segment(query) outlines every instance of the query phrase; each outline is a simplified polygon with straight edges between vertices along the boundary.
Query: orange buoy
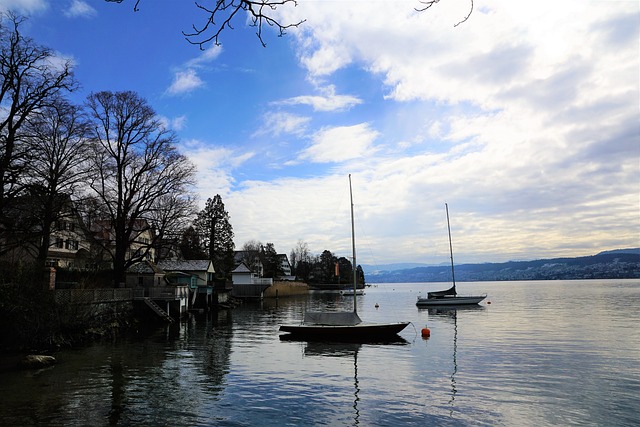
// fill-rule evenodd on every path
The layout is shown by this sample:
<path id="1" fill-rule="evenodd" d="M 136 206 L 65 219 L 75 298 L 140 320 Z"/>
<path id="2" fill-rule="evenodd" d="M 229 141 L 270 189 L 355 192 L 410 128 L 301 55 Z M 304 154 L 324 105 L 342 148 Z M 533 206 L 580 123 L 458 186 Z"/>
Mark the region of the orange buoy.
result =
<path id="1" fill-rule="evenodd" d="M 429 328 L 425 326 L 426 327 L 422 329 L 421 333 L 423 337 L 429 337 L 430 335 L 430 330 Z"/>

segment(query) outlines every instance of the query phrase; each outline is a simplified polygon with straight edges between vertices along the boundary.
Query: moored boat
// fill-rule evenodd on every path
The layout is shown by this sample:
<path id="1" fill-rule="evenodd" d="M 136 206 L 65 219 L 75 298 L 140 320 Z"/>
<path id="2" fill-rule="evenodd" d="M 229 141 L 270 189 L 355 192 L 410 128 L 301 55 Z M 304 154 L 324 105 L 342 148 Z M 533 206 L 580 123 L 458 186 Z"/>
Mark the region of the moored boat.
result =
<path id="1" fill-rule="evenodd" d="M 351 212 L 353 275 L 353 312 L 306 312 L 302 323 L 295 325 L 280 325 L 279 331 L 287 333 L 297 338 L 322 339 L 333 341 L 360 341 L 383 341 L 393 338 L 407 326 L 410 322 L 380 323 L 367 323 L 362 321 L 357 313 L 356 303 L 358 292 L 357 285 L 354 214 L 353 209 L 353 198 L 351 184 L 351 175 L 349 175 L 349 183 Z"/>
<path id="2" fill-rule="evenodd" d="M 447 306 L 455 307 L 453 306 L 471 305 L 478 304 L 486 298 L 487 294 L 477 295 L 458 295 L 456 288 L 455 275 L 451 237 L 449 218 L 448 206 L 445 202 L 446 211 L 450 253 L 452 280 L 452 287 L 446 290 L 429 292 L 427 293 L 427 297 L 418 296 L 415 306 L 422 307 Z"/>

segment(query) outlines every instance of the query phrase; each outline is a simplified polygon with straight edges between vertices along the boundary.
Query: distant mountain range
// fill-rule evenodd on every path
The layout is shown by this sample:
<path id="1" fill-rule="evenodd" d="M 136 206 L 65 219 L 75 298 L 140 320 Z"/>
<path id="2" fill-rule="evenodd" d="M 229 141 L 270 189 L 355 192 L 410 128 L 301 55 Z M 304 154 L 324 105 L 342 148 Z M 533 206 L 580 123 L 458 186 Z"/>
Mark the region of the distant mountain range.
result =
<path id="1" fill-rule="evenodd" d="M 512 261 L 500 263 L 465 264 L 455 266 L 456 281 L 493 281 L 516 280 L 562 280 L 585 279 L 640 278 L 640 248 L 630 248 L 604 251 L 592 256 L 569 258 L 559 258 L 528 261 Z M 446 282 L 451 281 L 451 271 L 450 264 L 430 265 L 411 263 L 399 263 L 376 266 L 363 265 L 367 283 L 439 282 Z"/>

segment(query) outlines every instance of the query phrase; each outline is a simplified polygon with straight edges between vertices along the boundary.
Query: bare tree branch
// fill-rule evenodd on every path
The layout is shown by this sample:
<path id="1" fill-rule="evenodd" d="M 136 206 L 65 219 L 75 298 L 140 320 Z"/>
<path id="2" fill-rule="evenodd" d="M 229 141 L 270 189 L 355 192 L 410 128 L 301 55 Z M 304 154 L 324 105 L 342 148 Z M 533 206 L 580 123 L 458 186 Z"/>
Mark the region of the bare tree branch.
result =
<path id="1" fill-rule="evenodd" d="M 232 22 L 239 13 L 241 20 L 247 14 L 251 21 L 251 26 L 257 27 L 256 34 L 262 45 L 266 46 L 263 36 L 263 25 L 277 29 L 279 37 L 285 35 L 287 29 L 301 25 L 305 20 L 289 24 L 282 23 L 272 15 L 278 8 L 288 4 L 297 5 L 297 0 L 207 0 L 214 4 L 211 8 L 201 3 L 195 2 L 196 7 L 202 11 L 207 17 L 202 25 L 192 25 L 192 32 L 182 32 L 187 41 L 192 44 L 197 45 L 204 50 L 204 46 L 209 43 L 220 44 L 220 37 L 224 29 L 234 29 Z M 141 0 L 135 0 L 134 11 L 138 11 Z M 104 0 L 113 3 L 122 3 L 126 0 Z"/>
<path id="2" fill-rule="evenodd" d="M 135 12 L 139 11 L 139 10 L 138 6 L 141 0 L 136 0 L 135 4 L 134 5 L 134 10 Z M 125 0 L 105 0 L 106 2 L 121 3 Z"/>
<path id="3" fill-rule="evenodd" d="M 467 21 L 471 15 L 472 14 L 474 5 L 473 0 L 470 0 L 470 4 L 471 4 L 469 12 L 466 17 L 456 24 L 453 26 L 455 27 Z"/>
<path id="4" fill-rule="evenodd" d="M 202 25 L 193 24 L 190 32 L 181 32 L 189 43 L 199 46 L 202 51 L 209 42 L 220 46 L 220 37 L 225 29 L 234 29 L 232 22 L 240 14 L 239 20 L 248 16 L 253 27 L 257 27 L 256 34 L 262 46 L 266 47 L 263 35 L 263 27 L 271 27 L 277 30 L 278 37 L 282 37 L 289 28 L 301 26 L 306 20 L 287 24 L 280 22 L 273 14 L 277 9 L 289 4 L 297 6 L 297 0 L 201 0 L 201 2 L 195 2 L 196 7 L 202 11 L 207 18 Z M 441 0 L 418 0 L 422 7 L 413 8 L 418 12 L 423 12 L 430 8 Z M 461 21 L 454 25 L 454 28 L 467 21 L 473 12 L 473 0 L 470 0 L 471 6 L 468 14 Z M 142 0 L 135 0 L 134 11 L 140 11 L 139 6 Z M 122 3 L 127 0 L 104 0 L 113 3 Z M 207 6 L 202 2 L 210 2 L 212 6 Z"/>
<path id="5" fill-rule="evenodd" d="M 420 1 L 420 3 L 424 5 L 424 7 L 418 8 L 414 8 L 416 11 L 421 12 L 425 11 L 434 5 L 434 4 L 439 2 L 441 0 L 433 0 L 429 1 Z M 114 1 L 112 0 L 106 0 L 109 1 Z"/>
<path id="6" fill-rule="evenodd" d="M 435 4 L 439 2 L 441 0 L 422 0 L 418 2 L 424 6 L 419 8 L 414 8 L 416 11 L 421 12 L 425 11 L 430 8 Z M 471 4 L 469 12 L 462 20 L 454 25 L 454 27 L 456 27 L 461 24 L 467 21 L 471 15 L 472 14 L 474 5 L 473 0 L 470 0 L 470 4 Z"/>

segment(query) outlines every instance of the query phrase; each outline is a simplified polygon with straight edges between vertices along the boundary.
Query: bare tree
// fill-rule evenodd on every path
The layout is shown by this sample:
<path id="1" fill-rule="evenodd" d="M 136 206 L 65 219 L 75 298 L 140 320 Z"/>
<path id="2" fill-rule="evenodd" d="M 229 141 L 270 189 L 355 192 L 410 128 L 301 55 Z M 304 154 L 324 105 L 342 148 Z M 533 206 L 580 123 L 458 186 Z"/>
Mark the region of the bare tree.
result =
<path id="1" fill-rule="evenodd" d="M 297 267 L 299 263 L 304 262 L 310 262 L 310 252 L 308 248 L 308 244 L 302 240 L 298 240 L 296 246 L 291 250 L 290 257 L 290 261 L 292 269 L 295 273 Z"/>
<path id="2" fill-rule="evenodd" d="M 261 242 L 254 240 L 250 240 L 245 243 L 242 247 L 243 257 L 242 261 L 255 273 L 260 275 L 263 273 L 260 258 L 261 251 L 263 246 Z"/>
<path id="3" fill-rule="evenodd" d="M 60 62 L 51 50 L 37 44 L 32 40 L 23 36 L 20 32 L 20 26 L 25 19 L 12 14 L 0 15 L 0 112 L 0 186 L 0 253 L 7 249 L 7 233 L 11 232 L 13 220 L 8 214 L 12 201 L 23 188 L 23 174 L 29 158 L 29 151 L 23 132 L 27 119 L 37 111 L 51 104 L 61 93 L 72 90 L 77 86 L 73 77 L 70 62 Z"/>
<path id="4" fill-rule="evenodd" d="M 79 187 L 85 182 L 87 175 L 86 161 L 88 153 L 87 137 L 89 128 L 86 118 L 79 107 L 72 105 L 65 100 L 61 99 L 54 104 L 42 109 L 28 118 L 27 139 L 29 149 L 32 154 L 26 167 L 25 177 L 27 192 L 34 203 L 30 214 L 37 218 L 37 264 L 43 268 L 47 259 L 52 224 L 73 213 L 71 196 L 77 193 Z"/>
<path id="5" fill-rule="evenodd" d="M 176 135 L 164 128 L 147 102 L 133 91 L 122 92 L 100 92 L 88 96 L 87 107 L 94 126 L 92 134 L 94 151 L 92 155 L 93 173 L 89 183 L 103 207 L 106 216 L 103 220 L 102 243 L 106 252 L 110 254 L 113 264 L 115 283 L 120 284 L 125 281 L 126 268 L 149 257 L 155 242 L 170 229 L 178 230 L 177 224 L 193 214 L 190 195 L 195 169 L 185 156 L 178 153 L 175 147 Z"/>
<path id="6" fill-rule="evenodd" d="M 205 16 L 204 23 L 197 25 L 192 25 L 191 31 L 183 33 L 189 43 L 197 45 L 202 49 L 207 44 L 212 42 L 219 46 L 220 36 L 225 29 L 233 29 L 233 23 L 236 17 L 242 22 L 249 18 L 252 26 L 257 28 L 256 34 L 261 44 L 266 46 L 263 36 L 263 27 L 270 27 L 276 29 L 279 37 L 285 35 L 287 30 L 293 27 L 298 27 L 307 20 L 290 23 L 282 23 L 276 18 L 274 13 L 277 9 L 287 5 L 297 6 L 297 0 L 201 0 L 201 2 L 194 2 L 197 8 L 201 10 Z M 430 8 L 441 0 L 419 0 L 421 6 L 414 9 L 418 12 L 423 12 Z M 473 10 L 473 0 L 470 0 L 471 6 L 468 15 L 454 26 L 458 26 L 469 18 Z M 139 11 L 142 0 L 132 0 L 134 4 L 134 11 Z M 122 3 L 127 0 L 104 0 L 107 2 Z M 203 5 L 208 1 L 212 6 Z"/>

